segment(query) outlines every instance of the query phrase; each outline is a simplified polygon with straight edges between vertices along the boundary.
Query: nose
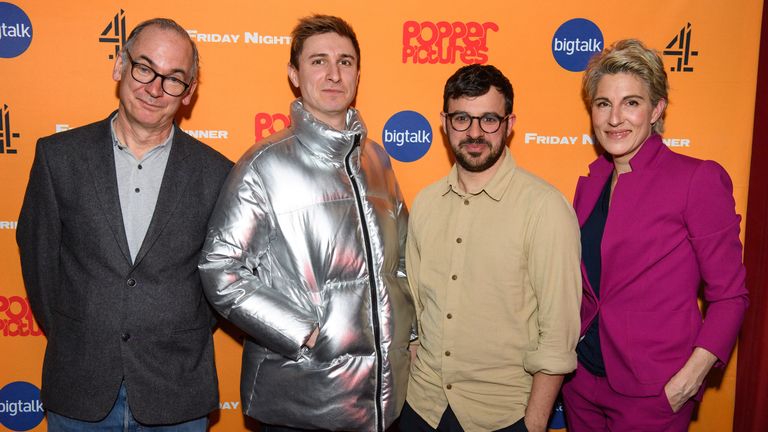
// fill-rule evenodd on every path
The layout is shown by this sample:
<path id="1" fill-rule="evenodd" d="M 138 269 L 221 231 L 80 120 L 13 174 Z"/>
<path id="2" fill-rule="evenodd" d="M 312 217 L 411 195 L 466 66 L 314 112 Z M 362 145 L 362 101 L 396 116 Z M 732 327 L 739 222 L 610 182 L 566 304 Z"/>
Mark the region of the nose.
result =
<path id="1" fill-rule="evenodd" d="M 610 114 L 608 120 L 609 125 L 614 127 L 620 125 L 623 121 L 621 113 L 620 107 L 616 106 L 612 106 L 610 112 Z"/>
<path id="2" fill-rule="evenodd" d="M 335 63 L 330 63 L 328 67 L 327 74 L 327 78 L 329 81 L 336 82 L 340 81 L 341 78 L 340 69 L 339 65 Z"/>
<path id="3" fill-rule="evenodd" d="M 469 137 L 473 138 L 477 138 L 484 135 L 485 133 L 480 126 L 480 118 L 470 118 L 470 126 L 466 132 Z"/>
<path id="4" fill-rule="evenodd" d="M 144 85 L 147 92 L 152 96 L 156 98 L 160 97 L 164 94 L 162 87 L 162 79 L 160 76 L 156 76 L 152 81 Z"/>

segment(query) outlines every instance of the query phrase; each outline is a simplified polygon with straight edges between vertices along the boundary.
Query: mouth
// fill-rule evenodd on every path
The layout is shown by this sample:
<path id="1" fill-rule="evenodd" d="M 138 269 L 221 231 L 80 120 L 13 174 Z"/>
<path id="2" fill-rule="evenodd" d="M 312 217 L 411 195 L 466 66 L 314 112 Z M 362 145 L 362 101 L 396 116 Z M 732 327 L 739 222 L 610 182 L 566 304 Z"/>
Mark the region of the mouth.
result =
<path id="1" fill-rule="evenodd" d="M 615 140 L 620 140 L 625 138 L 631 134 L 631 130 L 616 130 L 614 131 L 606 131 L 604 132 L 608 138 Z"/>
<path id="2" fill-rule="evenodd" d="M 465 140 L 460 143 L 460 148 L 464 149 L 468 154 L 474 157 L 480 156 L 485 149 L 490 149 L 490 145 L 487 141 L 480 139 L 482 140 Z"/>

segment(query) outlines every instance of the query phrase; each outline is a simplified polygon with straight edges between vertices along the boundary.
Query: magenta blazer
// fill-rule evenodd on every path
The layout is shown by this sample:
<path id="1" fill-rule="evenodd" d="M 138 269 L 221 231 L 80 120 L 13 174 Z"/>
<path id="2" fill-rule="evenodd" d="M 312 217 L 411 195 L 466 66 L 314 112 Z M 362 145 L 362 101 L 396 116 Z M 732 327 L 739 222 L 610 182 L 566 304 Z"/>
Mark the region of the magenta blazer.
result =
<path id="1" fill-rule="evenodd" d="M 615 391 L 630 396 L 659 395 L 665 384 L 685 363 L 695 347 L 702 347 L 717 356 L 720 365 L 727 362 L 737 337 L 748 302 L 739 230 L 741 217 L 736 214 L 730 178 L 719 164 L 674 153 L 664 145 L 659 135 L 651 135 L 631 161 L 632 171 L 621 175 L 615 187 L 601 245 L 602 265 L 600 299 L 596 298 L 582 265 L 583 297 L 581 309 L 582 336 L 596 315 L 600 315 L 599 332 L 608 382 Z M 574 203 L 580 226 L 586 221 L 612 172 L 614 164 L 603 155 L 591 164 L 589 176 L 579 178 Z M 698 306 L 697 296 L 701 287 L 706 306 L 704 319 Z"/>

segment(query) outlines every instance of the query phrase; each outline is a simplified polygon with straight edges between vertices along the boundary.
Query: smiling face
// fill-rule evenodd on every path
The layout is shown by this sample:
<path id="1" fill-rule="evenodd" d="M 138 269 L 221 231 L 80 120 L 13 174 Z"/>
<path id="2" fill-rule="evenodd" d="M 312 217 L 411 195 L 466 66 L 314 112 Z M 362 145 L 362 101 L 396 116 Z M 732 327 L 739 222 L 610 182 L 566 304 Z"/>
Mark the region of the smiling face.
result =
<path id="1" fill-rule="evenodd" d="M 666 101 L 661 99 L 656 106 L 652 105 L 647 85 L 635 75 L 627 73 L 605 74 L 598 83 L 591 107 L 592 124 L 597 139 L 605 151 L 613 156 L 614 163 L 621 164 L 627 164 L 638 151 L 652 132 L 653 124 L 659 119 L 666 105 Z"/>
<path id="2" fill-rule="evenodd" d="M 193 53 L 190 41 L 174 31 L 153 26 L 145 29 L 138 35 L 130 50 L 130 55 L 133 61 L 149 67 L 158 73 L 181 80 L 186 83 L 192 83 L 185 93 L 177 97 L 166 94 L 161 87 L 162 78 L 158 77 L 146 85 L 131 78 L 131 63 L 121 55 L 117 58 L 113 71 L 113 79 L 119 82 L 119 115 L 134 128 L 155 131 L 165 131 L 171 128 L 175 114 L 182 104 L 189 105 L 196 87 L 196 82 L 192 77 Z"/>
<path id="3" fill-rule="evenodd" d="M 498 130 L 493 133 L 485 133 L 480 126 L 480 120 L 475 119 L 471 121 L 470 127 L 464 131 L 457 131 L 453 127 L 445 113 L 442 117 L 442 124 L 454 154 L 460 170 L 476 173 L 495 169 L 498 165 L 516 117 L 511 113 L 508 119 L 503 120 Z M 493 115 L 500 119 L 505 118 L 505 99 L 501 92 L 492 86 L 484 95 L 473 97 L 464 96 L 448 100 L 448 113 L 464 113 L 469 116 L 478 117 Z"/>
<path id="4" fill-rule="evenodd" d="M 299 87 L 305 109 L 321 121 L 341 131 L 346 128 L 346 113 L 355 96 L 359 77 L 358 60 L 351 40 L 336 33 L 322 33 L 310 37 L 306 39 L 299 57 L 298 68 L 289 64 L 288 69 L 289 77 L 294 86 Z"/>

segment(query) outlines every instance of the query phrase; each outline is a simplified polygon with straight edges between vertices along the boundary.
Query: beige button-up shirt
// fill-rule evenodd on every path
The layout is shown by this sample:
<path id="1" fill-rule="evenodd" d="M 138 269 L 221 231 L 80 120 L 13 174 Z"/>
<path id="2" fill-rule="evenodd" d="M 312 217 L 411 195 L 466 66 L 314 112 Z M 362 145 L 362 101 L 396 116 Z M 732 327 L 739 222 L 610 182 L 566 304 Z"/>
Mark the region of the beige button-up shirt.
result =
<path id="1" fill-rule="evenodd" d="M 575 348 L 579 334 L 579 313 L 581 290 L 579 226 L 571 206 L 557 189 L 517 166 L 507 149 L 501 166 L 483 190 L 476 194 L 467 194 L 459 187 L 455 165 L 447 177 L 424 189 L 415 200 L 410 217 L 407 247 L 407 268 L 410 285 L 416 302 L 420 336 L 417 360 L 412 366 L 407 398 L 410 406 L 435 428 L 449 403 L 463 428 L 468 431 L 490 431 L 508 426 L 523 417 L 530 393 L 533 373 L 567 374 L 576 368 Z"/>

